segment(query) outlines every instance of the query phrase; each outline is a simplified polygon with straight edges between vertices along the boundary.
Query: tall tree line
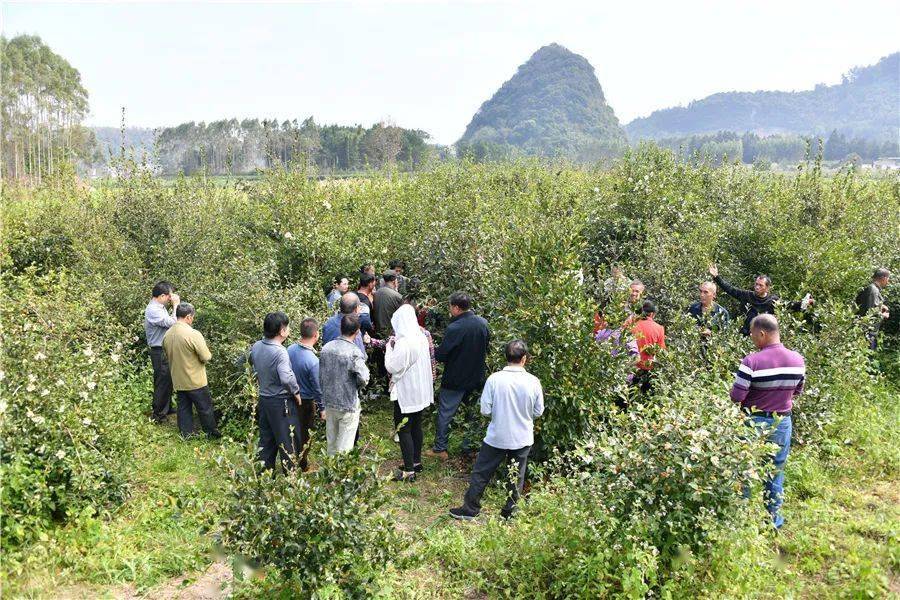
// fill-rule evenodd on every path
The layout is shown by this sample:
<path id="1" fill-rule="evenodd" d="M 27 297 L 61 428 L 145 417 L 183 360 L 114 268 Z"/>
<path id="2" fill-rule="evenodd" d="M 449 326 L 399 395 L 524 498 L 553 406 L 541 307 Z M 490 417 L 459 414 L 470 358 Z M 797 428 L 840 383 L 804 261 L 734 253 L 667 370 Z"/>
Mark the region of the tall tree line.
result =
<path id="1" fill-rule="evenodd" d="M 414 171 L 440 152 L 426 141 L 431 137 L 425 131 L 405 129 L 389 123 L 378 123 L 368 128 L 362 126 L 318 125 L 311 116 L 304 120 L 229 119 L 205 123 L 190 122 L 161 130 L 157 140 L 156 155 L 161 172 L 168 174 L 184 173 L 189 174 L 202 170 L 210 174 L 245 174 L 279 165 L 301 165 L 314 168 L 321 173 L 350 172 L 392 166 Z"/>
<path id="2" fill-rule="evenodd" d="M 0 35 L 0 78 L 2 90 L 0 94 L 0 111 L 2 115 L 2 173 L 4 177 L 19 179 L 33 178 L 39 180 L 65 163 L 75 160 L 89 160 L 95 145 L 92 132 L 80 125 L 88 111 L 88 93 L 82 85 L 80 73 L 63 58 L 55 53 L 36 36 L 21 35 L 8 40 Z"/>

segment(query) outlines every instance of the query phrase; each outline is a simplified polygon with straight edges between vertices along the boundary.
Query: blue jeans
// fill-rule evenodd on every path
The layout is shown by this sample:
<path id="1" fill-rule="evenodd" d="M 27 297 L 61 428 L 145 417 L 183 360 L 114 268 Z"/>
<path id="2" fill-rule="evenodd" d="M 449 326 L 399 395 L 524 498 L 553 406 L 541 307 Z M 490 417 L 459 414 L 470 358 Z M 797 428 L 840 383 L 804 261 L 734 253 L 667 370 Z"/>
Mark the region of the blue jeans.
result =
<path id="1" fill-rule="evenodd" d="M 449 427 L 461 404 L 465 403 L 471 393 L 470 391 L 456 390 L 441 388 L 439 392 L 435 441 L 433 448 L 435 452 L 447 451 L 448 447 L 449 431 Z M 464 440 L 461 448 L 464 452 L 470 448 L 470 427 L 465 425 Z"/>
<path id="2" fill-rule="evenodd" d="M 782 417 L 753 416 L 749 418 L 759 431 L 767 433 L 769 442 L 776 445 L 778 449 L 772 457 L 775 468 L 775 473 L 769 476 L 764 482 L 764 500 L 766 508 L 772 517 L 775 528 L 780 528 L 785 522 L 780 510 L 783 503 L 784 487 L 784 467 L 789 454 L 792 431 L 792 420 L 790 415 Z M 774 423 L 779 420 L 777 427 Z"/>

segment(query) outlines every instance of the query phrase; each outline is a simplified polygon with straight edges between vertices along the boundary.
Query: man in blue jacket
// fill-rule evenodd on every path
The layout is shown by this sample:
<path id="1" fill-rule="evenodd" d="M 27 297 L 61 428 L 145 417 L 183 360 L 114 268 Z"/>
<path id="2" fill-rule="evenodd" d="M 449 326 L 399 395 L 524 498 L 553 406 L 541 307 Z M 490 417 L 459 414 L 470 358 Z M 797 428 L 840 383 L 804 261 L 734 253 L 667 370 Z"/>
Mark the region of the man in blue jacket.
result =
<path id="1" fill-rule="evenodd" d="M 294 435 L 299 434 L 299 438 L 296 442 L 299 448 L 299 466 L 304 473 L 309 470 L 308 457 L 310 438 L 310 432 L 314 426 L 316 413 L 323 422 L 325 409 L 322 399 L 319 370 L 319 359 L 315 350 L 315 345 L 319 338 L 318 323 L 314 318 L 306 318 L 301 322 L 300 329 L 301 340 L 289 346 L 287 350 L 292 370 L 299 385 L 301 400 L 299 411 L 300 428 Z"/>
<path id="2" fill-rule="evenodd" d="M 468 403 L 473 393 L 484 385 L 486 373 L 486 357 L 490 340 L 490 332 L 486 320 L 471 311 L 471 298 L 464 292 L 455 292 L 449 299 L 451 319 L 440 346 L 435 350 L 435 359 L 444 364 L 438 405 L 435 442 L 433 448 L 425 454 L 444 460 L 449 459 L 448 448 L 449 426 L 461 404 Z M 471 451 L 470 436 L 471 424 L 467 422 L 462 447 L 463 454 Z"/>
<path id="3" fill-rule="evenodd" d="M 362 312 L 359 297 L 354 293 L 348 292 L 341 297 L 338 304 L 339 310 L 324 323 L 322 334 L 322 346 L 340 337 L 340 324 L 343 316 L 351 314 L 359 316 L 361 328 L 354 342 L 364 355 L 365 354 L 368 335 L 363 333 L 363 329 L 372 327 L 370 316 L 367 312 Z"/>

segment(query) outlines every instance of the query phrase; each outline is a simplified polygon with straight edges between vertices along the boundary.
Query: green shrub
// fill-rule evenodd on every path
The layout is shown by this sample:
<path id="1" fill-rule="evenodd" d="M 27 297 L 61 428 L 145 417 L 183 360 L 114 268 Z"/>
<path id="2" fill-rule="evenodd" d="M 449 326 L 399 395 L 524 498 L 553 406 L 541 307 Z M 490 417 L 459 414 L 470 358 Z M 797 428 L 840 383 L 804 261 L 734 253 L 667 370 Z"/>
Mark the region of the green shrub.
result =
<path id="1" fill-rule="evenodd" d="M 305 598 L 318 591 L 334 588 L 354 597 L 362 597 L 377 586 L 379 577 L 388 563 L 399 559 L 400 539 L 389 520 L 378 513 L 388 499 L 383 489 L 383 480 L 377 475 L 377 463 L 370 457 L 361 457 L 358 451 L 330 458 L 319 457 L 317 472 L 304 474 L 294 472 L 273 477 L 245 454 L 243 458 L 228 465 L 229 481 L 221 537 L 224 547 L 251 565 L 278 573 L 275 584 Z"/>
<path id="2" fill-rule="evenodd" d="M 20 276 L 5 275 L 2 279 L 2 365 L 0 413 L 0 478 L 3 482 L 2 499 L 2 535 L 6 548 L 14 548 L 43 535 L 42 531 L 85 512 L 95 514 L 122 501 L 127 493 L 127 477 L 134 439 L 132 422 L 140 417 L 138 404 L 143 396 L 150 402 L 146 388 L 133 384 L 125 331 L 107 320 L 101 308 L 94 302 L 90 287 L 63 272 L 37 277 L 32 267 Z"/>

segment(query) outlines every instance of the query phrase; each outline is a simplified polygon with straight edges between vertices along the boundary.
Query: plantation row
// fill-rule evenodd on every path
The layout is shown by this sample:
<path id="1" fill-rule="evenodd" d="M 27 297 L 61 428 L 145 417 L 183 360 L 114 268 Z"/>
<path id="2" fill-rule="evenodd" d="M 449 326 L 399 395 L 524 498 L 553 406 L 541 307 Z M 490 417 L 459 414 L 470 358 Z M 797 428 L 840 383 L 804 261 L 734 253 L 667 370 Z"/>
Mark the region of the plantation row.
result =
<path id="1" fill-rule="evenodd" d="M 529 370 L 543 381 L 546 410 L 536 433 L 537 483 L 517 524 L 423 539 L 403 530 L 385 513 L 386 493 L 369 455 L 323 459 L 315 476 L 288 475 L 276 486 L 254 469 L 250 447 L 222 453 L 221 467 L 230 487 L 217 518 L 228 549 L 263 560 L 285 576 L 278 582 L 304 594 L 330 585 L 359 595 L 438 556 L 447 577 L 465 580 L 486 593 L 548 596 L 742 594 L 768 579 L 759 557 L 768 553 L 762 506 L 743 500 L 739 482 L 759 480 L 765 447 L 750 436 L 727 394 L 735 368 L 752 346 L 734 327 L 718 332 L 703 358 L 698 329 L 685 311 L 713 261 L 728 280 L 747 288 L 758 272 L 770 275 L 775 293 L 796 300 L 809 291 L 817 302 L 807 314 L 780 313 L 783 341 L 807 359 L 806 391 L 794 407 L 795 443 L 825 462 L 858 447 L 861 469 L 897 476 L 896 457 L 885 440 L 896 434 L 896 419 L 886 418 L 875 400 L 898 383 L 897 307 L 876 355 L 869 352 L 852 300 L 877 266 L 900 269 L 900 184 L 896 178 L 869 179 L 850 173 L 824 179 L 813 164 L 791 177 L 678 163 L 672 154 L 646 146 L 605 173 L 529 162 L 501 165 L 448 164 L 416 176 L 374 177 L 344 185 L 319 184 L 303 172 L 271 171 L 256 183 L 221 187 L 204 178 L 181 179 L 170 185 L 142 174 L 88 189 L 62 176 L 35 189 L 4 189 L 3 290 L 2 534 L 5 547 L 16 549 L 5 563 L 5 581 L 28 569 L 28 548 L 60 524 L 113 509 L 130 496 L 134 448 L 141 443 L 134 424 L 150 406 L 141 318 L 150 281 L 177 281 L 180 296 L 198 309 L 196 324 L 213 351 L 208 374 L 223 433 L 241 442 L 251 434 L 256 392 L 252 379 L 233 362 L 260 334 L 261 315 L 281 309 L 293 318 L 329 316 L 324 297 L 334 275 L 400 257 L 421 281 L 425 295 L 444 304 L 451 291 L 467 290 L 493 331 L 488 368 L 503 366 L 501 343 L 517 337 L 527 341 L 532 355 Z M 591 339 L 593 319 L 611 263 L 644 282 L 667 332 L 667 350 L 656 358 L 657 384 L 653 394 L 622 415 L 614 406 L 627 395 L 631 358 L 613 355 Z M 293 518 L 268 519 L 261 507 L 276 507 Z M 719 301 L 739 316 L 741 308 L 720 294 Z M 503 560 L 504 569 L 492 568 L 484 552 Z M 353 489 L 353 509 L 340 501 Z"/>

